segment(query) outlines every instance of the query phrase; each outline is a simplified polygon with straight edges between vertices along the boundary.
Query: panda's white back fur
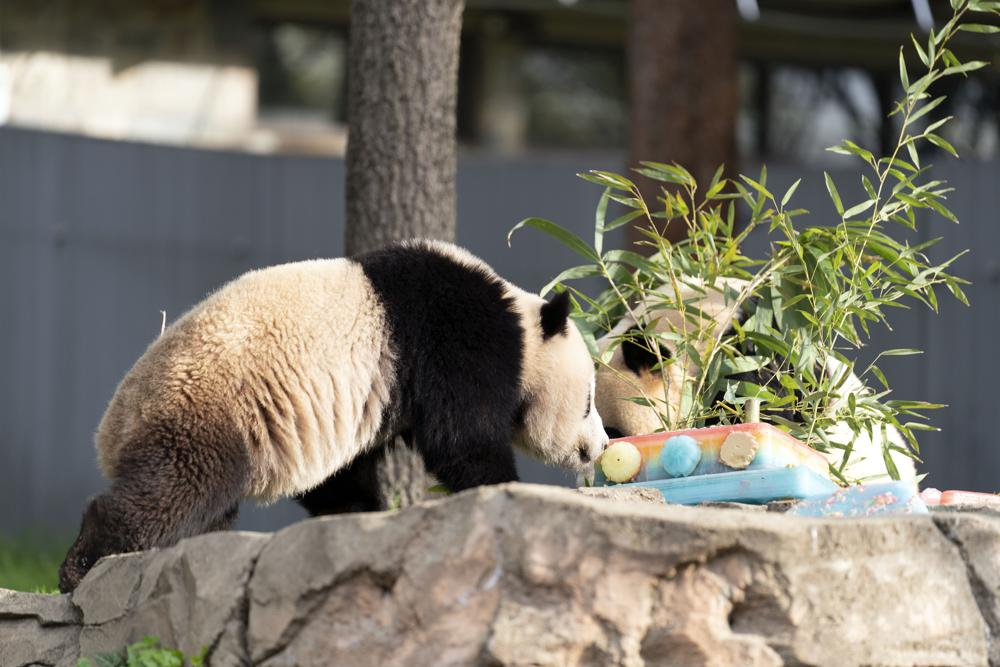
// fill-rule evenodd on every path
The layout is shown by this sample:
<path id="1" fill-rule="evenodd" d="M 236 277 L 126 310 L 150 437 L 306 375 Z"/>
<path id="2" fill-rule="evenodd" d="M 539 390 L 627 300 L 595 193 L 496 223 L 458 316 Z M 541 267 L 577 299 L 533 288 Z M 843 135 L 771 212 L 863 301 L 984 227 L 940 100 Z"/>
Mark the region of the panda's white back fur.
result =
<path id="1" fill-rule="evenodd" d="M 301 261 L 250 272 L 227 284 L 172 324 L 149 348 L 119 386 L 99 426 L 96 441 L 101 468 L 109 478 L 115 478 L 118 452 L 143 425 L 161 418 L 175 424 L 189 415 L 188 427 L 194 436 L 213 421 L 229 419 L 253 450 L 249 495 L 266 502 L 311 488 L 350 461 L 361 449 L 374 443 L 395 381 L 393 355 L 383 312 L 360 265 L 345 259 Z"/>

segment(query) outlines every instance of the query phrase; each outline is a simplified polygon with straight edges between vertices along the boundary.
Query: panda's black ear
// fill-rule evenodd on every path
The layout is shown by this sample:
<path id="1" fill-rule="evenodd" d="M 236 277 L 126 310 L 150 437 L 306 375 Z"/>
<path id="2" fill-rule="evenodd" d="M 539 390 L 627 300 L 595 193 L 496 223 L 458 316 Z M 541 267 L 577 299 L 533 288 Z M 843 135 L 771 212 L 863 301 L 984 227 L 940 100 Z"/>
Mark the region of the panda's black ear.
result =
<path id="1" fill-rule="evenodd" d="M 555 335 L 561 333 L 566 333 L 566 328 L 571 305 L 568 291 L 564 291 L 556 294 L 550 301 L 542 305 L 540 312 L 540 318 L 543 336 L 544 341 Z"/>
<path id="2" fill-rule="evenodd" d="M 624 362 L 627 368 L 637 375 L 652 368 L 661 360 L 669 359 L 673 356 L 670 351 L 661 345 L 660 348 L 660 359 L 650 350 L 644 341 L 638 341 L 628 338 L 622 341 L 621 346 Z"/>

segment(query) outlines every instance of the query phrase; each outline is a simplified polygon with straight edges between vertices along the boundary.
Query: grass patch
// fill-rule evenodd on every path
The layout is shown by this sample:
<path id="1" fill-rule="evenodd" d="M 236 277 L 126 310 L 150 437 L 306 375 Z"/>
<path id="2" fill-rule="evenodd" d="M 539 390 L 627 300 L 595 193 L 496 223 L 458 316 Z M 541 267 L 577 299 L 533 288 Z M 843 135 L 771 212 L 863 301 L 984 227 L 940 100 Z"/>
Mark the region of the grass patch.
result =
<path id="1" fill-rule="evenodd" d="M 0 536 L 0 587 L 21 591 L 51 594 L 58 593 L 58 569 L 69 547 L 69 541 L 31 532 L 27 532 L 14 536 Z"/>

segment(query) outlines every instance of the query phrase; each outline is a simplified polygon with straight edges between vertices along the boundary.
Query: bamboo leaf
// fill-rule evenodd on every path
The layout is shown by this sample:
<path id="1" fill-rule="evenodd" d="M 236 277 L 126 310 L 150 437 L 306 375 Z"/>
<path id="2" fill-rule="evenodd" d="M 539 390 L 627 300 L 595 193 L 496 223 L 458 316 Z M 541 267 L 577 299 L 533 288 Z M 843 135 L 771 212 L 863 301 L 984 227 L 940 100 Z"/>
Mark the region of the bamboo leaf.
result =
<path id="1" fill-rule="evenodd" d="M 573 267 L 560 272 L 557 276 L 550 281 L 539 290 L 539 295 L 544 297 L 547 294 L 556 286 L 569 280 L 577 279 L 602 275 L 600 267 L 592 264 L 587 264 Z"/>
<path id="2" fill-rule="evenodd" d="M 970 306 L 969 301 L 963 290 L 956 284 L 951 282 L 946 282 L 946 287 L 954 297 L 960 301 L 964 306 Z"/>
<path id="3" fill-rule="evenodd" d="M 722 183 L 726 180 L 722 178 L 724 170 L 724 163 L 723 165 L 719 165 L 714 173 L 712 178 L 708 185 L 708 192 L 710 192 L 720 184 L 718 183 Z M 712 198 L 706 193 L 706 199 Z"/>
<path id="4" fill-rule="evenodd" d="M 852 207 L 842 213 L 843 218 L 848 219 L 853 217 L 873 207 L 876 202 L 873 200 L 868 200 Z"/>
<path id="5" fill-rule="evenodd" d="M 508 246 L 510 246 L 512 234 L 523 227 L 529 227 L 537 229 L 547 234 L 578 254 L 593 262 L 598 263 L 600 258 L 591 247 L 586 244 L 580 237 L 554 222 L 540 218 L 532 218 L 524 219 L 512 228 L 508 234 Z"/>
<path id="6" fill-rule="evenodd" d="M 969 32 L 989 34 L 1000 32 L 1000 26 L 981 24 L 962 24 L 957 28 L 960 30 Z"/>
<path id="7" fill-rule="evenodd" d="M 987 66 L 989 63 L 982 61 L 970 61 L 965 63 L 948 67 L 941 73 L 945 76 L 955 74 L 966 74 L 969 72 L 977 70 Z"/>
<path id="8" fill-rule="evenodd" d="M 917 152 L 915 147 L 914 142 L 910 141 L 905 144 L 913 164 L 919 167 L 919 156 Z"/>
<path id="9" fill-rule="evenodd" d="M 740 178 L 760 193 L 764 197 L 768 199 L 773 199 L 773 197 L 769 191 L 760 183 L 746 176 L 740 175 Z"/>
<path id="10" fill-rule="evenodd" d="M 607 223 L 603 228 L 605 233 L 619 228 L 644 215 L 644 211 L 640 209 L 636 209 L 622 215 Z"/>
<path id="11" fill-rule="evenodd" d="M 958 158 L 958 153 L 951 143 L 936 134 L 930 133 L 926 135 L 927 140 L 946 151 L 954 157 Z"/>
<path id="12" fill-rule="evenodd" d="M 632 181 L 619 175 L 608 172 L 597 170 L 592 170 L 585 173 L 578 173 L 577 176 L 582 179 L 605 187 L 610 187 L 617 190 L 633 191 L 637 188 Z"/>
<path id="13" fill-rule="evenodd" d="M 742 397 L 759 399 L 768 403 L 775 403 L 782 399 L 764 387 L 752 382 L 741 381 L 737 383 L 737 391 Z"/>
<path id="14" fill-rule="evenodd" d="M 611 188 L 605 188 L 597 207 L 595 217 L 594 240 L 594 249 L 597 255 L 601 255 L 603 248 L 604 225 L 606 218 L 607 206 L 611 192 Z"/>
<path id="15" fill-rule="evenodd" d="M 883 458 L 888 472 L 892 480 L 899 480 L 900 476 L 897 468 L 890 454 L 890 450 L 888 444 L 890 442 L 888 438 L 883 435 L 883 450 L 882 448 Z"/>
<path id="16" fill-rule="evenodd" d="M 692 185 L 694 182 L 692 175 L 686 170 L 678 165 L 671 165 L 663 163 L 646 161 L 639 162 L 644 167 L 634 169 L 636 172 L 659 181 L 683 185 Z"/>
<path id="17" fill-rule="evenodd" d="M 782 198 L 781 203 L 781 207 L 784 208 L 788 203 L 791 199 L 802 180 L 803 179 L 799 178 L 789 187 Z"/>
<path id="18" fill-rule="evenodd" d="M 627 265 L 644 272 L 651 276 L 657 276 L 663 269 L 645 257 L 633 251 L 621 250 L 609 250 L 604 256 L 607 263 L 619 263 Z"/>
<path id="19" fill-rule="evenodd" d="M 936 108 L 946 100 L 948 96 L 939 96 L 930 102 L 924 105 L 918 110 L 910 116 L 909 120 L 910 124 Z"/>
<path id="20" fill-rule="evenodd" d="M 829 173 L 824 172 L 825 183 L 830 197 L 838 213 L 842 217 L 844 217 L 844 208 L 839 193 L 833 180 Z"/>
<path id="21" fill-rule="evenodd" d="M 958 218 L 948 209 L 938 201 L 932 199 L 927 202 L 933 209 L 948 220 L 957 224 L 959 223 Z"/>
<path id="22" fill-rule="evenodd" d="M 918 56 L 925 67 L 929 65 L 928 57 L 914 35 L 911 34 L 911 39 Z"/>

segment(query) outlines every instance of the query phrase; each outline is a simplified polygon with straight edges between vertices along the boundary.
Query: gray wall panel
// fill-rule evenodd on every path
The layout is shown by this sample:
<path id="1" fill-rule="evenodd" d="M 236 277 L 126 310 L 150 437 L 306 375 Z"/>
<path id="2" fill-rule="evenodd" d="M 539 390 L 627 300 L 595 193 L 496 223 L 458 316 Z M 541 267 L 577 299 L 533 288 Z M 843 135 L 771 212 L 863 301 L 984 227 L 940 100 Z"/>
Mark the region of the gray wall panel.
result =
<path id="1" fill-rule="evenodd" d="M 0 127 L 0 350 L 0 532 L 41 525 L 62 532 L 73 531 L 85 498 L 104 486 L 95 462 L 91 436 L 118 381 L 159 331 L 161 309 L 171 321 L 223 282 L 254 266 L 342 253 L 344 173 L 342 160 L 291 156 L 260 156 L 113 142 Z M 1000 165 L 951 164 L 941 169 L 959 188 L 952 203 L 964 221 L 960 227 L 936 220 L 928 233 L 945 236 L 941 251 L 972 247 L 976 252 L 957 267 L 974 281 L 971 310 L 942 297 L 941 317 L 915 310 L 899 314 L 894 332 L 877 332 L 873 347 L 924 347 L 925 357 L 890 359 L 883 366 L 901 395 L 951 403 L 953 407 L 934 416 L 945 432 L 922 437 L 934 485 L 997 490 L 1000 458 L 989 421 L 991 389 L 1000 367 L 992 345 L 1000 325 L 998 289 L 1000 234 L 995 218 L 1000 205 Z M 559 270 L 579 263 L 579 258 L 534 230 L 520 231 L 509 250 L 505 236 L 512 225 L 527 216 L 548 217 L 590 239 L 599 189 L 574 177 L 575 172 L 590 168 L 620 169 L 618 156 L 605 155 L 504 159 L 465 154 L 460 160 L 458 183 L 459 241 L 526 289 L 536 289 Z M 304 515 L 294 504 L 281 503 L 265 510 L 248 509 L 240 523 L 245 528 L 274 528 Z M 809 169 L 796 197 L 797 204 L 820 214 L 830 209 L 820 173 Z M 520 466 L 524 479 L 567 483 L 569 476 L 523 458 Z M 781 193 L 799 169 L 778 166 L 771 169 L 771 184 Z M 837 181 L 847 198 L 851 190 L 846 174 Z"/>

